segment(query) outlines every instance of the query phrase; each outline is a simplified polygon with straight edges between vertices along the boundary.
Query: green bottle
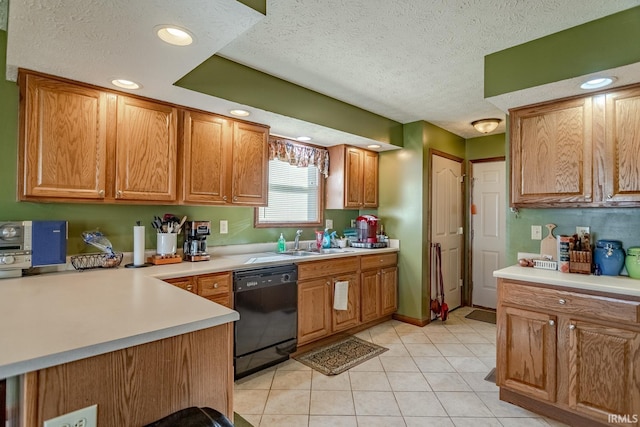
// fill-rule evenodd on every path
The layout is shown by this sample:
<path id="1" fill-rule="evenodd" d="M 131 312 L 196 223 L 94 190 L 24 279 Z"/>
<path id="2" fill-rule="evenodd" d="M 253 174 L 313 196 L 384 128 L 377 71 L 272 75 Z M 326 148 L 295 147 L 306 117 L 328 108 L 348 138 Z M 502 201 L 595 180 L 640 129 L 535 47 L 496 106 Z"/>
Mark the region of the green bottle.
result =
<path id="1" fill-rule="evenodd" d="M 277 243 L 277 251 L 281 253 L 286 251 L 286 242 L 282 232 L 281 233 Z"/>

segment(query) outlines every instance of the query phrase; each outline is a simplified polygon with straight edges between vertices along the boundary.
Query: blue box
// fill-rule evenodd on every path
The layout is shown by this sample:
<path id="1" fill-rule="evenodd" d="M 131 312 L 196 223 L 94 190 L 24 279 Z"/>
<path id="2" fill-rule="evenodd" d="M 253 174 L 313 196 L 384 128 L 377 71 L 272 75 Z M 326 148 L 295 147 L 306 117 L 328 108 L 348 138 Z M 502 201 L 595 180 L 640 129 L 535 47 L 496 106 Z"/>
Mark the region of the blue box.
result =
<path id="1" fill-rule="evenodd" d="M 66 264 L 67 239 L 68 235 L 67 228 L 67 221 L 32 221 L 32 267 Z"/>

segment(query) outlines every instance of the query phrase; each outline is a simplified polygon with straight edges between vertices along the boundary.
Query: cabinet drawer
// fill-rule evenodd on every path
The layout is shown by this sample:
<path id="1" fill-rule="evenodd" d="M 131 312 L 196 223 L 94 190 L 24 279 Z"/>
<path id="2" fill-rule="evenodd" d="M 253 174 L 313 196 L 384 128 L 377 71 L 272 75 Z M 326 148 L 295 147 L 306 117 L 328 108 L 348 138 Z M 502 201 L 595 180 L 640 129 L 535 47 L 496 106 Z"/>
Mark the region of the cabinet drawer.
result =
<path id="1" fill-rule="evenodd" d="M 321 277 L 325 277 L 343 273 L 356 272 L 359 270 L 359 258 L 356 256 L 352 256 L 348 257 L 342 257 L 319 261 L 305 262 L 298 264 L 298 279 L 299 281 Z"/>
<path id="2" fill-rule="evenodd" d="M 191 277 L 178 277 L 180 278 L 176 278 L 164 279 L 164 281 L 178 287 L 188 291 L 190 292 L 194 292 L 195 294 L 195 287 Z"/>
<path id="3" fill-rule="evenodd" d="M 228 295 L 230 291 L 230 283 L 231 281 L 229 272 L 220 274 L 201 275 L 196 277 L 196 279 L 198 286 L 198 292 L 199 296 L 208 297 Z"/>
<path id="4" fill-rule="evenodd" d="M 397 266 L 397 253 L 383 253 L 385 254 L 361 256 L 361 269 L 364 270 L 393 266 Z"/>
<path id="5" fill-rule="evenodd" d="M 221 295 L 209 297 L 206 298 L 211 301 L 232 309 L 233 309 L 231 302 L 230 295 L 231 294 L 227 294 L 225 295 Z"/>
<path id="6" fill-rule="evenodd" d="M 640 302 L 623 300 L 607 297 L 583 294 L 575 292 L 537 287 L 502 281 L 502 301 L 507 304 L 513 304 L 526 307 L 543 309 L 547 311 L 551 310 L 569 314 L 578 315 L 606 320 L 638 323 L 640 319 Z"/>

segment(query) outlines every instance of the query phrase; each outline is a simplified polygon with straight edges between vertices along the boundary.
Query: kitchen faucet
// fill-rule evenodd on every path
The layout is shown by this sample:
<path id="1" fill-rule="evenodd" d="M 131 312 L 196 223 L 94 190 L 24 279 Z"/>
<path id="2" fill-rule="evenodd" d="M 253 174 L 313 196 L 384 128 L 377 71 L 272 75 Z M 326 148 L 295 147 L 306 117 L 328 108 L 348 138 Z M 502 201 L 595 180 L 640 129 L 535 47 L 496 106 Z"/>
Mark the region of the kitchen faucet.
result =
<path id="1" fill-rule="evenodd" d="M 294 242 L 294 246 L 293 250 L 299 250 L 299 240 L 303 230 L 300 229 L 296 231 L 296 234 Z"/>

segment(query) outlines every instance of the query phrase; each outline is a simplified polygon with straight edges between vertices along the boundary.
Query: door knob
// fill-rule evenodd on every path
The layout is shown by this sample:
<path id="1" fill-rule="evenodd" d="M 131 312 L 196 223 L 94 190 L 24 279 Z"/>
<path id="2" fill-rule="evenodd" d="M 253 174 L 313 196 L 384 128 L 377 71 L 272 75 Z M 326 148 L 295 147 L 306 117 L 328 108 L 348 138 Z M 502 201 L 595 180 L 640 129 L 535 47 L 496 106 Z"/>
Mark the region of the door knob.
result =
<path id="1" fill-rule="evenodd" d="M 550 326 L 554 326 L 555 325 L 555 321 L 553 320 L 549 320 L 548 323 Z"/>

